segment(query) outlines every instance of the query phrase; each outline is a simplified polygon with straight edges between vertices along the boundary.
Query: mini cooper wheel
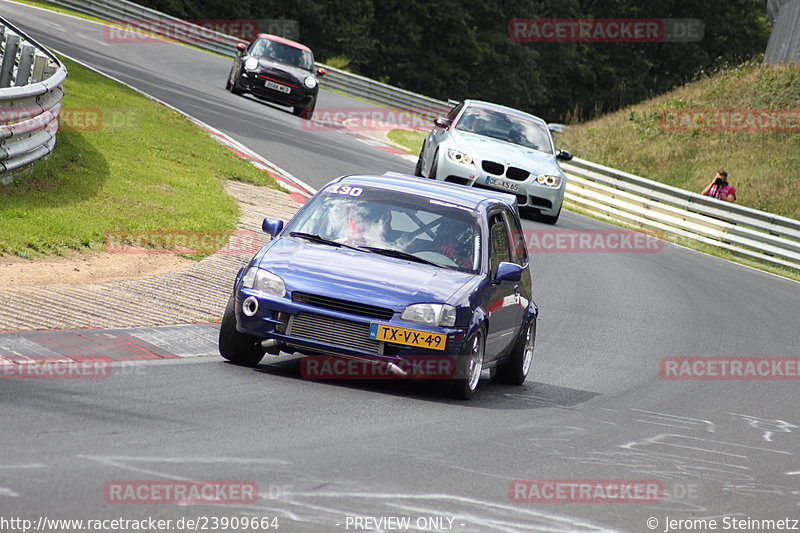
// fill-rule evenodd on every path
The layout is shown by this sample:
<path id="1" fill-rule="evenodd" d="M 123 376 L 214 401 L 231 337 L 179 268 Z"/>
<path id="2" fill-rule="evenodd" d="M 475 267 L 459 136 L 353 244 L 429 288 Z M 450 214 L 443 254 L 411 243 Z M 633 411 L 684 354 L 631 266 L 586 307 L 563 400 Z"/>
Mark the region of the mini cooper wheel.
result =
<path id="1" fill-rule="evenodd" d="M 526 329 L 524 335 L 520 336 L 513 348 L 509 359 L 498 365 L 496 375 L 491 379 L 495 382 L 517 385 L 522 385 L 525 381 L 531 366 L 535 342 L 536 326 L 536 321 L 533 319 Z"/>
<path id="2" fill-rule="evenodd" d="M 477 388 L 482 370 L 485 352 L 485 330 L 481 326 L 468 341 L 462 355 L 458 356 L 456 367 L 456 377 L 449 382 L 448 394 L 452 397 L 459 399 L 466 400 L 470 399 Z"/>
<path id="3" fill-rule="evenodd" d="M 257 365 L 263 357 L 264 352 L 257 337 L 240 333 L 236 328 L 236 319 L 234 310 L 235 300 L 233 296 L 231 296 L 226 306 L 222 321 L 220 328 L 219 339 L 218 343 L 220 355 L 227 360 L 238 365 L 253 367 Z"/>

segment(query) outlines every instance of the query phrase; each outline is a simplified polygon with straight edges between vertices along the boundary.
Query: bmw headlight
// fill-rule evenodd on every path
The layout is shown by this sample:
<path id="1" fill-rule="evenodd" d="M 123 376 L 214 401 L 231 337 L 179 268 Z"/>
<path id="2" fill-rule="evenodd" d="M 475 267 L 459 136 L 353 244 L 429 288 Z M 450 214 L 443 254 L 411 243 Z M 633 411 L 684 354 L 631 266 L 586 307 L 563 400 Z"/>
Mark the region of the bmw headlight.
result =
<path id="1" fill-rule="evenodd" d="M 422 324 L 434 326 L 454 326 L 456 318 L 456 307 L 446 304 L 429 304 L 413 304 L 406 307 L 401 316 L 402 319 Z"/>
<path id="2" fill-rule="evenodd" d="M 538 175 L 536 179 L 537 183 L 547 186 L 552 187 L 558 187 L 561 183 L 561 178 L 557 176 L 549 175 Z"/>
<path id="3" fill-rule="evenodd" d="M 258 69 L 259 65 L 258 59 L 254 57 L 250 57 L 245 60 L 244 64 L 244 68 L 249 71 L 253 71 Z"/>
<path id="4" fill-rule="evenodd" d="M 469 155 L 460 151 L 452 149 L 447 149 L 447 155 L 448 159 L 457 163 L 468 165 L 472 165 L 473 161 L 472 157 Z"/>
<path id="5" fill-rule="evenodd" d="M 286 292 L 285 283 L 280 277 L 266 270 L 256 267 L 251 267 L 245 274 L 242 279 L 242 287 L 257 290 L 276 296 L 284 296 Z"/>
<path id="6" fill-rule="evenodd" d="M 316 87 L 318 82 L 316 78 L 312 76 L 307 76 L 304 80 L 303 82 L 305 87 L 309 89 L 312 89 Z"/>

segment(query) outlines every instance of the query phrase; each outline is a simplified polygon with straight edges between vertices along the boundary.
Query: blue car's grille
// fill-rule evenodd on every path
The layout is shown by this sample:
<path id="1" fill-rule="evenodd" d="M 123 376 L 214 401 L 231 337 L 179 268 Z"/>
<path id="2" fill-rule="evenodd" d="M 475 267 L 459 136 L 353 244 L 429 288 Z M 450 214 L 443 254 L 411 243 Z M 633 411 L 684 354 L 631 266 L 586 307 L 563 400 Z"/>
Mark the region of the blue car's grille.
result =
<path id="1" fill-rule="evenodd" d="M 301 339 L 316 341 L 346 348 L 360 350 L 376 354 L 381 353 L 381 342 L 369 338 L 370 324 L 349 321 L 308 313 L 299 313 L 291 316 L 287 330 L 287 335 Z"/>
<path id="2" fill-rule="evenodd" d="M 292 301 L 328 309 L 349 313 L 361 316 L 369 317 L 387 320 L 391 318 L 394 313 L 391 309 L 354 302 L 323 296 L 300 292 L 292 292 Z"/>

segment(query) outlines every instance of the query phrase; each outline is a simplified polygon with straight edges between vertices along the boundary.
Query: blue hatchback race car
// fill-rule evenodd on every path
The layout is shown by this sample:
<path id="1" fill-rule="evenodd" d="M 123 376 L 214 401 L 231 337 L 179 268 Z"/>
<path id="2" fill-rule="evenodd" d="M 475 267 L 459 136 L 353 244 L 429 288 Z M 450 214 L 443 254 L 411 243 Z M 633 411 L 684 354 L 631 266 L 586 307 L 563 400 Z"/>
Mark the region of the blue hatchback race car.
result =
<path id="1" fill-rule="evenodd" d="M 386 370 L 392 376 L 442 380 L 451 396 L 467 399 L 475 392 L 483 368 L 488 368 L 494 380 L 519 385 L 526 380 L 534 348 L 538 310 L 532 299 L 531 273 L 515 196 L 392 173 L 381 176 L 347 176 L 333 180 L 308 201 L 285 226 L 282 220 L 266 218 L 261 227 L 273 237 L 238 273 L 220 328 L 219 347 L 222 357 L 239 365 L 256 366 L 266 353 L 297 352 Z M 351 365 L 340 368 L 364 368 Z"/>

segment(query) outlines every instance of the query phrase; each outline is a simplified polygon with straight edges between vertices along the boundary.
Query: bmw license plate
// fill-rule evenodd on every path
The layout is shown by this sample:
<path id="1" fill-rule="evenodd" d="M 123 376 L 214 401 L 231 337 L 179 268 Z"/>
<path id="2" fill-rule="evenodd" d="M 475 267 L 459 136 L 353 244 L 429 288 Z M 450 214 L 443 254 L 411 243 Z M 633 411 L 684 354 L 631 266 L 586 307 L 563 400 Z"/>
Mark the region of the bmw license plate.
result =
<path id="1" fill-rule="evenodd" d="M 446 334 L 434 333 L 390 326 L 382 324 L 371 323 L 369 337 L 376 340 L 405 345 L 438 350 L 444 350 L 446 342 Z"/>
<path id="2" fill-rule="evenodd" d="M 287 86 L 274 82 L 266 80 L 264 84 L 266 88 L 289 94 L 292 90 Z"/>
<path id="3" fill-rule="evenodd" d="M 507 190 L 515 192 L 519 191 L 519 184 L 511 182 L 501 179 L 489 176 L 486 180 L 486 184 Z"/>

